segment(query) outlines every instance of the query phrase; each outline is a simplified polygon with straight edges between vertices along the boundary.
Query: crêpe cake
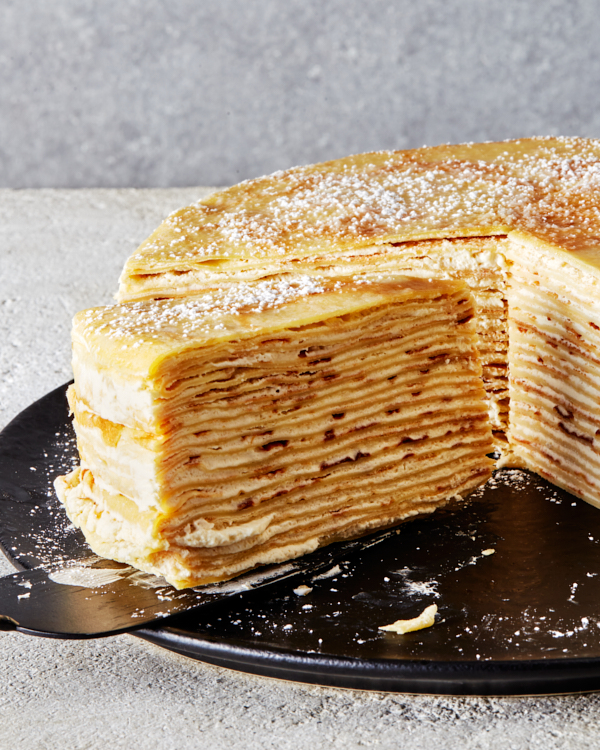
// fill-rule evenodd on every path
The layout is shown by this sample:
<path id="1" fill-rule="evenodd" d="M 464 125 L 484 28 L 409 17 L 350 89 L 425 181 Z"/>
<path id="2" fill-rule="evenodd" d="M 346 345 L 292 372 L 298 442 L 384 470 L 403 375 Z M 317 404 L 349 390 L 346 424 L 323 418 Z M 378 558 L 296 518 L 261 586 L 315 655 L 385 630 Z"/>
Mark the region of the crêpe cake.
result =
<path id="1" fill-rule="evenodd" d="M 475 328 L 473 298 L 464 282 L 394 278 L 370 282 L 321 280 L 299 275 L 173 299 L 142 301 L 83 311 L 75 319 L 73 333 L 74 386 L 68 391 L 82 464 L 72 473 L 57 480 L 57 490 L 74 524 L 81 528 L 95 552 L 165 577 L 173 586 L 182 587 L 226 579 L 260 564 L 288 560 L 332 541 L 348 538 L 429 512 L 474 489 L 490 477 L 492 443 Z"/>
<path id="2" fill-rule="evenodd" d="M 600 505 L 600 420 L 598 384 L 600 380 L 600 310 L 597 303 L 600 278 L 600 141 L 574 138 L 537 138 L 495 143 L 472 144 L 365 154 L 316 165 L 296 168 L 237 185 L 172 214 L 129 259 L 121 276 L 119 300 L 184 296 L 200 289 L 299 273 L 330 277 L 400 273 L 429 278 L 451 278 L 466 281 L 475 297 L 479 348 L 495 444 L 507 462 L 528 467 L 595 505 Z"/>

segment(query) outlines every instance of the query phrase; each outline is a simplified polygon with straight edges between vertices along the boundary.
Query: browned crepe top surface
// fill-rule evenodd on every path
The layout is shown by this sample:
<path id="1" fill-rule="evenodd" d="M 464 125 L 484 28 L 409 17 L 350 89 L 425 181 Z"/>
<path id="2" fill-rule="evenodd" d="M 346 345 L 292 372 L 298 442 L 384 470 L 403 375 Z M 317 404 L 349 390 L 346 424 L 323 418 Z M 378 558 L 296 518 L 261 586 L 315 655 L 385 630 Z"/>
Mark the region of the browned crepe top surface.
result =
<path id="1" fill-rule="evenodd" d="M 171 214 L 127 262 L 124 275 L 193 269 L 211 261 L 217 266 L 228 259 L 268 265 L 269 257 L 278 262 L 289 259 L 342 253 L 371 245 L 428 238 L 503 234 L 516 229 L 578 255 L 586 263 L 600 269 L 600 141 L 571 138 L 536 138 L 496 143 L 471 144 L 364 154 L 311 166 L 294 168 L 236 185 Z"/>

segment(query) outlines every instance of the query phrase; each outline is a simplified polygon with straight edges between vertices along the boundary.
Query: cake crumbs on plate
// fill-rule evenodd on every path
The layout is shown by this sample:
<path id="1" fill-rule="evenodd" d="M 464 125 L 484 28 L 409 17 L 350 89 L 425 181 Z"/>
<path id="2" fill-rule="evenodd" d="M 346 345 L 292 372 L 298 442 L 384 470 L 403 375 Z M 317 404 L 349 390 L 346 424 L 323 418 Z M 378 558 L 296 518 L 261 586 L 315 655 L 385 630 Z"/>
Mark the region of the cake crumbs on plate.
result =
<path id="1" fill-rule="evenodd" d="M 418 617 L 410 619 L 398 620 L 389 625 L 383 626 L 379 626 L 379 630 L 403 634 L 431 627 L 435 622 L 435 616 L 438 610 L 437 605 L 433 604 L 426 608 Z"/>
<path id="2" fill-rule="evenodd" d="M 309 587 L 303 584 L 293 589 L 294 593 L 298 596 L 305 596 L 311 593 L 313 589 L 312 587 Z"/>

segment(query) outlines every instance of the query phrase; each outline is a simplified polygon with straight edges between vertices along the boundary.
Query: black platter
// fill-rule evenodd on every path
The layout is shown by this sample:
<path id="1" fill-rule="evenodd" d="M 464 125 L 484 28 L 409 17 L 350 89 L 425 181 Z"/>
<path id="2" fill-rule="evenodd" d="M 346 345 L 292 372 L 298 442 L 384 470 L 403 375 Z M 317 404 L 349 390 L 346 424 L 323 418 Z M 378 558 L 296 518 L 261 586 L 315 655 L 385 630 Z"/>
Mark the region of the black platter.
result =
<path id="1" fill-rule="evenodd" d="M 171 650 L 209 663 L 266 676 L 337 687 L 439 694 L 518 695 L 584 691 L 600 689 L 600 511 L 528 473 L 505 469 L 483 490 L 452 510 L 407 523 L 375 545 L 345 557 L 325 577 L 281 581 L 174 617 L 155 626 L 138 629 L 133 634 Z M 80 533 L 71 528 L 52 490 L 52 480 L 76 462 L 76 450 L 65 397 L 65 385 L 25 409 L 0 435 L 0 545 L 16 568 L 27 569 L 81 560 L 91 555 Z M 439 608 L 435 626 L 402 636 L 380 631 L 378 626 L 414 616 L 434 601 Z M 297 596 L 292 589 L 302 583 L 314 588 L 308 596 Z"/>

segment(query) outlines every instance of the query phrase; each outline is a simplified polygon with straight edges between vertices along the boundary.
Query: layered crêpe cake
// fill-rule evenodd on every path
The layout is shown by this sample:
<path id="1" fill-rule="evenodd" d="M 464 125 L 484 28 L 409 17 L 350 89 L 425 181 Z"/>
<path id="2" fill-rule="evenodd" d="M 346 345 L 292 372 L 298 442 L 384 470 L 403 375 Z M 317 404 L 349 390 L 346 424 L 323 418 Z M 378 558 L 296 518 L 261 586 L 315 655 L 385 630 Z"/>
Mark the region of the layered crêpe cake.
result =
<path id="1" fill-rule="evenodd" d="M 175 299 L 140 302 L 89 310 L 76 316 L 73 335 L 75 384 L 69 391 L 82 466 L 56 483 L 69 515 L 97 553 L 160 575 L 179 588 L 232 577 L 259 564 L 287 560 L 332 541 L 347 538 L 429 512 L 480 485 L 490 476 L 492 444 L 476 343 L 473 300 L 466 286 L 458 282 L 395 278 L 372 283 L 324 282 L 301 276 Z"/>
<path id="2" fill-rule="evenodd" d="M 291 557 L 325 543 L 429 510 L 486 479 L 487 419 L 502 462 L 528 468 L 596 506 L 600 504 L 600 142 L 573 138 L 542 138 L 367 154 L 278 173 L 237 185 L 172 214 L 126 262 L 117 298 L 124 305 L 78 317 L 74 335 L 76 384 L 71 396 L 82 459 L 81 469 L 58 485 L 74 523 L 82 527 L 96 551 L 166 575 L 177 586 L 226 577 L 259 563 Z M 223 328 L 189 332 L 164 322 L 178 305 L 199 305 L 197 294 L 236 295 L 281 284 L 300 289 L 309 275 L 314 292 L 275 305 L 218 319 Z M 140 317 L 158 321 L 156 331 L 142 333 L 132 322 Z M 473 381 L 478 355 L 481 367 L 481 400 Z M 380 277 L 412 276 L 413 282 L 376 282 Z M 476 352 L 466 342 L 473 326 Z M 125 339 L 117 344 L 115 320 Z"/>

